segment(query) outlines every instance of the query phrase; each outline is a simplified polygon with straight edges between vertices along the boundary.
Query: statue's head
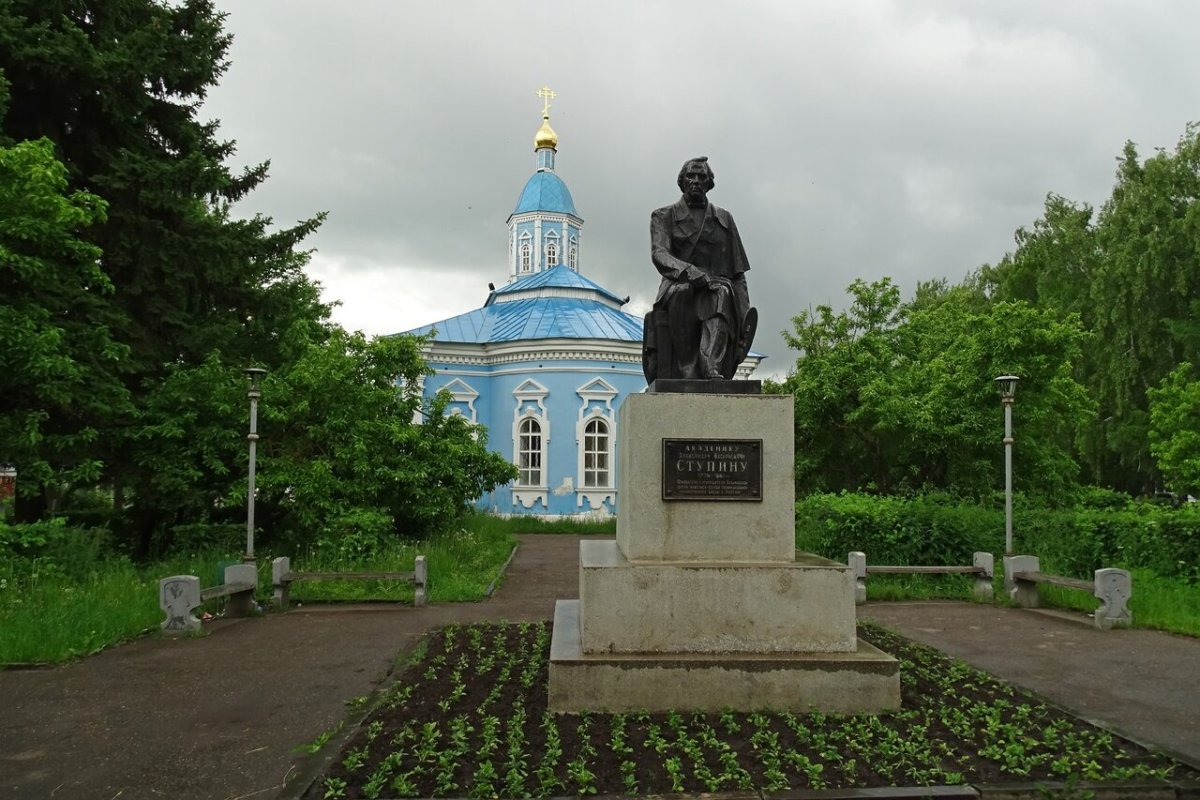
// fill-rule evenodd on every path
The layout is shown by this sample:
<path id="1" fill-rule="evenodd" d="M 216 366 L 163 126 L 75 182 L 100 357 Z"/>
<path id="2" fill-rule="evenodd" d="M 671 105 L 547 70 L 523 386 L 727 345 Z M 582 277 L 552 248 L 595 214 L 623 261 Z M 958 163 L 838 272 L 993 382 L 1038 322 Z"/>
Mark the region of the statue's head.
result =
<path id="1" fill-rule="evenodd" d="M 687 160 L 680 171 L 677 180 L 677 184 L 681 191 L 687 194 L 686 180 L 690 175 L 703 174 L 705 180 L 703 188 L 705 193 L 709 191 L 715 186 L 715 178 L 712 170 L 708 163 L 707 155 Z"/>

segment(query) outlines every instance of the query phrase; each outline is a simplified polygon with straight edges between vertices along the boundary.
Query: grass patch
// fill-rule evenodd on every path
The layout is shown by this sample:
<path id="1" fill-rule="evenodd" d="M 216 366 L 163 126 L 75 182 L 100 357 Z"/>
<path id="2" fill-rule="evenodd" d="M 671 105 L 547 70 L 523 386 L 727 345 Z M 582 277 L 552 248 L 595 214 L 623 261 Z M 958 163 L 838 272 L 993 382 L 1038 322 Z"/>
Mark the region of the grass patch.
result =
<path id="1" fill-rule="evenodd" d="M 66 574 L 49 562 L 43 568 L 17 572 L 14 565 L 0 563 L 0 664 L 63 663 L 157 629 L 164 616 L 158 605 L 158 580 L 173 575 L 198 575 L 202 589 L 222 581 L 222 565 L 241 561 L 238 553 L 204 553 L 141 565 L 118 558 L 91 562 L 87 574 Z M 483 526 L 478 530 L 467 529 L 419 543 L 396 543 L 371 556 L 357 559 L 322 558 L 318 553 L 292 560 L 295 571 L 411 571 L 416 554 L 428 556 L 430 601 L 470 601 L 482 599 L 512 551 L 516 539 L 502 526 Z M 378 601 L 412 602 L 413 587 L 397 581 L 293 582 L 291 589 L 292 602 L 338 601 L 347 602 Z M 258 553 L 259 602 L 271 598 L 271 554 Z M 226 600 L 211 601 L 195 613 L 220 613 Z"/>
<path id="2" fill-rule="evenodd" d="M 158 582 L 160 578 L 181 574 L 200 575 L 202 586 L 213 585 L 219 556 L 212 555 L 173 560 L 139 568 L 123 558 L 97 562 L 86 576 L 68 575 L 56 570 L 19 575 L 0 571 L 0 663 L 60 663 L 89 654 L 157 628 L 164 617 L 158 605 Z"/>
<path id="3" fill-rule="evenodd" d="M 1165 578 L 1148 569 L 1131 570 L 1133 594 L 1128 604 L 1136 627 L 1149 628 L 1200 637 L 1200 587 L 1182 578 Z M 1099 601 L 1087 592 L 1042 584 L 1037 589 L 1043 607 L 1062 608 L 1092 613 L 1099 607 Z"/>
<path id="4" fill-rule="evenodd" d="M 469 527 L 422 542 L 392 544 L 367 557 L 344 558 L 326 556 L 318 552 L 309 552 L 293 560 L 292 569 L 297 572 L 376 571 L 412 571 L 416 555 L 426 555 L 429 571 L 428 600 L 436 602 L 480 600 L 507 560 L 515 543 L 513 535 L 502 527 Z M 414 588 L 405 581 L 348 581 L 299 582 L 291 584 L 290 595 L 293 602 L 335 601 L 348 602 L 383 601 L 412 602 Z"/>
<path id="5" fill-rule="evenodd" d="M 866 582 L 869 601 L 930 600 L 939 599 L 973 600 L 974 577 L 961 575 L 918 575 L 869 575 Z"/>
<path id="6" fill-rule="evenodd" d="M 1153 629 L 1200 637 L 1200 588 L 1183 578 L 1167 578 L 1147 569 L 1132 569 L 1133 596 L 1129 603 L 1135 627 Z M 957 575 L 872 575 L 867 578 L 868 601 L 899 601 L 944 599 L 974 601 L 973 577 Z M 1037 588 L 1041 607 L 1071 610 L 1090 615 L 1098 609 L 1101 602 L 1088 592 L 1041 584 Z M 994 596 L 1000 604 L 1006 602 L 1002 574 L 997 574 L 994 580 Z"/>
<path id="7" fill-rule="evenodd" d="M 547 622 L 515 625 L 452 625 L 431 635 L 426 655 L 391 686 L 307 796 L 362 798 L 397 797 L 535 797 L 772 791 L 977 783 L 1075 784 L 1081 781 L 1194 780 L 1200 773 L 1061 712 L 1035 695 L 1013 687 L 967 665 L 873 625 L 860 626 L 860 634 L 900 659 L 903 710 L 880 715 L 846 715 L 742 712 L 590 713 L 555 715 L 546 708 L 550 629 Z"/>

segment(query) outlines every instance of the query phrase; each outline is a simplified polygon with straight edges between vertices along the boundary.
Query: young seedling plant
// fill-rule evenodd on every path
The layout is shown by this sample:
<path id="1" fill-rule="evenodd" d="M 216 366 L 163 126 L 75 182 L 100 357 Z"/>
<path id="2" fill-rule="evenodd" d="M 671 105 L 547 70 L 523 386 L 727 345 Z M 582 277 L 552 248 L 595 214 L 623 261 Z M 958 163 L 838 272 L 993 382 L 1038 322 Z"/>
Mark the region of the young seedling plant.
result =
<path id="1" fill-rule="evenodd" d="M 754 711 L 556 714 L 547 708 L 549 623 L 454 625 L 430 635 L 422 659 L 410 664 L 316 784 L 320 795 L 351 798 L 416 797 L 536 798 L 569 795 L 638 795 L 946 785 L 956 784 L 1200 779 L 1199 773 L 1056 710 L 1040 698 L 876 626 L 861 626 L 859 635 L 898 658 L 901 666 L 902 709 L 891 714 L 863 715 Z"/>

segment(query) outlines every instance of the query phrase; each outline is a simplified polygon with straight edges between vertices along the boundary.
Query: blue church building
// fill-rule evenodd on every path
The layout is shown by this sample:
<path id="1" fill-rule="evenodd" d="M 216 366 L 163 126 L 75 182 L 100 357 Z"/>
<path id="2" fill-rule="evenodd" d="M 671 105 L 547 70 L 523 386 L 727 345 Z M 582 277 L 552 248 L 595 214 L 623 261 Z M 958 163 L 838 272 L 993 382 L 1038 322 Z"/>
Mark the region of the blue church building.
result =
<path id="1" fill-rule="evenodd" d="M 615 514 L 617 501 L 616 413 L 626 395 L 646 390 L 641 358 L 642 318 L 623 310 L 628 300 L 585 277 L 580 271 L 583 222 L 567 186 L 555 171 L 558 138 L 549 123 L 549 89 L 544 89 L 543 121 L 534 139 L 535 171 L 522 190 L 508 219 L 507 282 L 491 291 L 480 308 L 408 332 L 435 335 L 425 356 L 434 372 L 423 384 L 426 398 L 444 390 L 454 399 L 449 410 L 487 427 L 490 447 L 519 467 L 519 479 L 478 499 L 479 508 L 496 513 L 558 516 Z M 748 377 L 761 358 L 753 352 L 740 367 L 738 377 Z"/>

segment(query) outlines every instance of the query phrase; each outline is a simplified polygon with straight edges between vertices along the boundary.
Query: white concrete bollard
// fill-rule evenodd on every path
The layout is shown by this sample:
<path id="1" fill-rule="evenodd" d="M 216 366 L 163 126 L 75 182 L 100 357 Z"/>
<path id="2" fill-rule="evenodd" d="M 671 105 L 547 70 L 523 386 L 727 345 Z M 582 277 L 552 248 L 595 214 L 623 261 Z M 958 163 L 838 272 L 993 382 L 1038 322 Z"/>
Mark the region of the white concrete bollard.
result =
<path id="1" fill-rule="evenodd" d="M 994 555 L 990 552 L 974 552 L 973 557 L 973 566 L 983 569 L 982 573 L 976 574 L 973 590 L 976 599 L 985 602 L 992 601 L 994 594 Z"/>
<path id="2" fill-rule="evenodd" d="M 414 572 L 414 606 L 418 607 L 426 605 L 427 599 L 427 584 L 428 576 L 427 561 L 425 555 L 419 555 L 415 557 Z"/>
<path id="3" fill-rule="evenodd" d="M 290 574 L 290 559 L 284 556 L 273 558 L 272 565 L 273 603 L 275 607 L 282 610 L 287 608 L 289 604 Z"/>
<path id="4" fill-rule="evenodd" d="M 232 585 L 248 586 L 249 588 L 229 594 L 226 609 L 226 614 L 231 617 L 248 616 L 256 610 L 255 595 L 257 587 L 257 571 L 254 564 L 243 563 L 227 566 L 224 571 L 224 582 L 227 586 Z"/>
<path id="5" fill-rule="evenodd" d="M 1005 589 L 1011 600 L 1021 607 L 1028 608 L 1035 608 L 1039 606 L 1039 601 L 1036 582 L 1018 580 L 1013 577 L 1015 573 L 1026 572 L 1040 572 L 1040 562 L 1038 557 L 1025 555 L 1004 556 L 1003 560 L 1005 573 Z"/>
<path id="6" fill-rule="evenodd" d="M 180 576 L 161 579 L 159 583 L 159 592 L 160 608 L 165 612 L 166 617 L 160 626 L 165 634 L 180 635 L 201 629 L 201 621 L 192 614 L 192 610 L 200 605 L 200 585 L 198 576 Z"/>
<path id="7" fill-rule="evenodd" d="M 855 580 L 855 602 L 857 606 L 865 603 L 867 599 L 866 580 L 867 574 L 866 570 L 867 566 L 865 553 L 858 551 L 851 551 L 848 556 L 848 564 L 851 570 Z"/>
<path id="8" fill-rule="evenodd" d="M 1127 605 L 1132 595 L 1131 577 L 1129 571 L 1113 568 L 1103 568 L 1095 571 L 1094 576 L 1095 585 L 1094 596 L 1100 600 L 1101 604 L 1094 614 L 1094 623 L 1097 628 L 1106 629 L 1116 626 L 1130 626 L 1132 622 L 1132 614 Z"/>

